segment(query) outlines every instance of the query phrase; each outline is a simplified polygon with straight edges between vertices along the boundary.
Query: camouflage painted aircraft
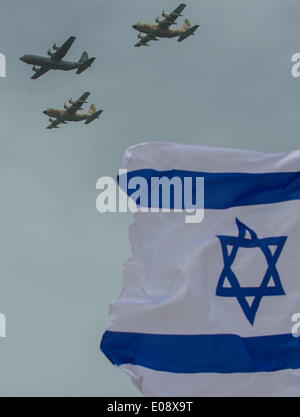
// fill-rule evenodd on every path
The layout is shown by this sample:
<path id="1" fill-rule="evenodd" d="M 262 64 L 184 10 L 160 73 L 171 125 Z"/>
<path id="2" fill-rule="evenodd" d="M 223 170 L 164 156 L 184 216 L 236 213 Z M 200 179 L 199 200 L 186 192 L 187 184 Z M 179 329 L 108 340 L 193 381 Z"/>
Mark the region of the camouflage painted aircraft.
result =
<path id="1" fill-rule="evenodd" d="M 50 48 L 47 53 L 49 57 L 45 57 L 34 55 L 25 55 L 19 59 L 28 64 L 33 65 L 32 69 L 35 73 L 30 79 L 36 79 L 50 70 L 60 70 L 67 71 L 77 69 L 77 74 L 81 73 L 91 66 L 95 59 L 95 57 L 89 58 L 86 51 L 83 52 L 78 62 L 74 62 L 64 61 L 63 59 L 69 50 L 76 38 L 72 35 L 61 47 L 57 47 L 55 43 L 52 47 L 52 52 Z M 39 66 L 40 68 L 35 67 Z"/>
<path id="2" fill-rule="evenodd" d="M 74 101 L 71 98 L 69 101 L 70 106 L 64 104 L 64 110 L 49 108 L 42 112 L 46 115 L 50 117 L 49 120 L 52 123 L 46 129 L 58 128 L 58 124 L 67 124 L 67 120 L 68 121 L 76 122 L 85 120 L 85 124 L 88 124 L 100 116 L 103 110 L 96 111 L 96 108 L 94 104 L 91 105 L 87 113 L 76 113 L 80 110 L 82 110 L 82 105 L 88 102 L 86 100 L 90 94 L 89 92 L 85 92 L 78 100 Z"/>
<path id="3" fill-rule="evenodd" d="M 182 12 L 186 6 L 186 4 L 180 4 L 171 14 L 165 14 L 164 10 L 162 13 L 163 20 L 156 18 L 156 24 L 140 23 L 133 25 L 134 29 L 140 32 L 138 36 L 140 40 L 135 46 L 138 47 L 145 46 L 149 46 L 148 43 L 150 41 L 158 41 L 158 38 L 169 38 L 178 37 L 178 43 L 184 40 L 188 37 L 194 34 L 194 32 L 199 28 L 199 24 L 192 27 L 189 20 L 185 19 L 183 26 L 179 29 L 171 29 L 170 26 L 177 24 L 176 19 L 181 16 L 182 16 Z M 145 33 L 145 36 L 141 35 L 141 33 Z"/>

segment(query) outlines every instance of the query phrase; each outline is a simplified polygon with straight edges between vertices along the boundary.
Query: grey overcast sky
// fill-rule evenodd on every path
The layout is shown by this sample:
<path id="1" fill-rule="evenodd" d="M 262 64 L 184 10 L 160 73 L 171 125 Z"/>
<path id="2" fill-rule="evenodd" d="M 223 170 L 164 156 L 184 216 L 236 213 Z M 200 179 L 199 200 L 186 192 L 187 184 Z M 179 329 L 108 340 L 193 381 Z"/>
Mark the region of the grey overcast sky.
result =
<path id="1" fill-rule="evenodd" d="M 201 26 L 196 35 L 179 45 L 175 40 L 165 40 L 151 44 L 150 48 L 133 48 L 137 34 L 130 26 L 140 20 L 153 22 L 163 9 L 170 11 L 179 5 L 180 0 L 12 0 L 3 0 L 1 4 L 0 25 L 1 34 L 0 51 L 7 56 L 7 78 L 0 79 L 1 98 L 0 179 L 1 200 L 0 213 L 0 311 L 7 316 L 7 339 L 0 339 L 0 395 L 63 395 L 128 396 L 139 395 L 127 376 L 115 369 L 99 351 L 99 342 L 107 324 L 109 302 L 119 296 L 122 288 L 122 264 L 131 255 L 127 231 L 132 214 L 99 215 L 95 207 L 97 179 L 102 176 L 115 176 L 126 147 L 142 142 L 162 140 L 269 151 L 288 151 L 299 147 L 300 79 L 293 79 L 290 74 L 292 53 L 300 51 L 300 4 L 298 0 L 188 0 L 185 16 Z M 84 49 L 97 59 L 91 68 L 79 76 L 72 72 L 50 72 L 36 81 L 31 80 L 32 68 L 17 59 L 25 53 L 45 54 L 54 41 L 59 45 L 71 35 L 77 36 L 76 41 L 66 58 L 77 60 Z M 64 125 L 58 130 L 46 130 L 48 119 L 42 112 L 48 106 L 60 107 L 71 97 L 76 98 L 85 91 L 92 91 L 89 101 L 104 109 L 103 117 L 90 125 Z"/>

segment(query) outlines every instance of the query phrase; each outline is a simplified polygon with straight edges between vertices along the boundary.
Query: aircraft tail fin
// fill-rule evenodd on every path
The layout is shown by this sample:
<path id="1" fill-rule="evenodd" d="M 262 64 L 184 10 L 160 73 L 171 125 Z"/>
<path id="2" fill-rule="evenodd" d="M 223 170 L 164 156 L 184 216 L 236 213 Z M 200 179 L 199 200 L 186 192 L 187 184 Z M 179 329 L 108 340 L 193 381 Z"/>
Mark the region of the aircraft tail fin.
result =
<path id="1" fill-rule="evenodd" d="M 79 60 L 80 65 L 81 64 L 87 61 L 88 59 L 88 53 L 85 51 L 84 51 L 81 56 Z"/>
<path id="2" fill-rule="evenodd" d="M 88 114 L 91 115 L 95 113 L 96 112 L 96 108 L 95 104 L 91 104 L 89 110 L 88 109 Z"/>
<path id="3" fill-rule="evenodd" d="M 182 30 L 185 31 L 186 31 L 191 28 L 191 24 L 189 20 L 190 19 L 185 19 L 184 24 L 183 22 Z"/>

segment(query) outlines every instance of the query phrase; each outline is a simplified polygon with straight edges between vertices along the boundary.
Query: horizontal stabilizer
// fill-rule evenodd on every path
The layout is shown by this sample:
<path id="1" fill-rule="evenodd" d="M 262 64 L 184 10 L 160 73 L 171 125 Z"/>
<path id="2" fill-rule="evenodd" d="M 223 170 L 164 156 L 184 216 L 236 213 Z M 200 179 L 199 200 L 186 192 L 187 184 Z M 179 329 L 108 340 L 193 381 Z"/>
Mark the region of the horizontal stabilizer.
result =
<path id="1" fill-rule="evenodd" d="M 178 42 L 181 42 L 190 36 L 194 34 L 194 33 L 199 27 L 199 25 L 196 25 L 192 27 L 185 32 L 178 38 Z"/>
<path id="2" fill-rule="evenodd" d="M 139 42 L 133 46 L 137 47 L 146 46 L 151 46 L 149 44 L 141 41 Z"/>
<path id="3" fill-rule="evenodd" d="M 77 70 L 76 74 L 80 74 L 84 71 L 89 67 L 90 67 L 95 60 L 96 58 L 93 57 L 93 58 L 88 59 L 88 60 L 81 64 L 80 65 Z"/>
<path id="4" fill-rule="evenodd" d="M 104 110 L 100 110 L 96 112 L 91 115 L 86 119 L 85 124 L 89 124 L 90 123 L 94 120 L 98 118 L 99 118 L 99 117 L 103 111 Z"/>

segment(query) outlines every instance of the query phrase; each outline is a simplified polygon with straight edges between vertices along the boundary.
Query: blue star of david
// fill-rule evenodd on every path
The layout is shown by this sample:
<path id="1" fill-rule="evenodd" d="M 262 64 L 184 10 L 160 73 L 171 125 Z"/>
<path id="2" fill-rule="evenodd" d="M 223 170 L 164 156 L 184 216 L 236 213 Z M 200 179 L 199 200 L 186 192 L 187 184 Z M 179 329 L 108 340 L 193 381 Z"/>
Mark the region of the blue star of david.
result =
<path id="1" fill-rule="evenodd" d="M 253 325 L 262 298 L 266 296 L 274 296 L 285 295 L 276 266 L 278 260 L 287 239 L 285 236 L 279 237 L 272 237 L 259 239 L 254 231 L 237 219 L 236 223 L 240 234 L 236 237 L 232 236 L 217 236 L 220 241 L 223 253 L 224 267 L 219 280 L 216 291 L 216 296 L 229 297 L 236 297 L 248 321 Z M 259 248 L 263 253 L 266 259 L 268 267 L 259 287 L 241 287 L 238 279 L 231 268 L 237 255 L 239 248 Z M 248 302 L 246 297 L 253 297 L 252 303 Z M 231 286 L 224 286 L 225 281 L 229 282 Z M 272 278 L 275 285 L 269 285 Z M 270 247 L 276 248 L 272 254 Z M 248 230 L 250 237 L 245 237 Z"/>

